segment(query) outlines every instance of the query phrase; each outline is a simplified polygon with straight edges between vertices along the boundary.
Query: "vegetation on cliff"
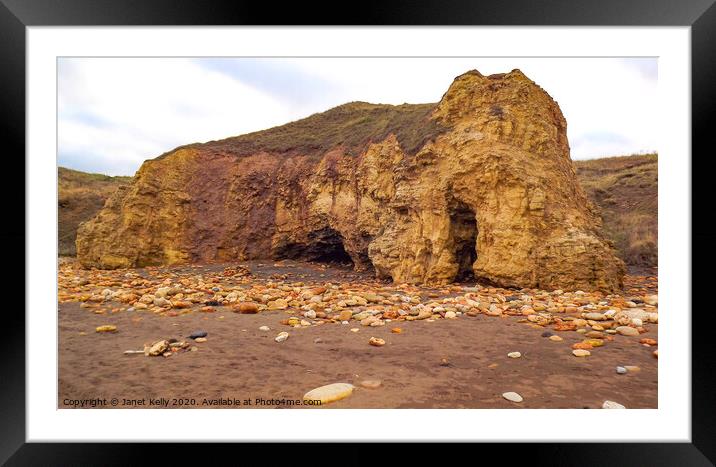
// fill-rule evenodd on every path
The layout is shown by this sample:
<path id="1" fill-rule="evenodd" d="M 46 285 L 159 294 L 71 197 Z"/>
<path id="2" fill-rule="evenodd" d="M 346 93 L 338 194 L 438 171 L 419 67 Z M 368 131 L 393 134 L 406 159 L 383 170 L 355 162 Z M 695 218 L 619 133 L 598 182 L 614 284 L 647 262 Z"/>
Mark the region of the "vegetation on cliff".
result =
<path id="1" fill-rule="evenodd" d="M 578 177 L 588 196 L 597 206 L 603 218 L 603 228 L 607 237 L 613 241 L 621 258 L 630 266 L 656 266 L 658 261 L 658 154 L 645 154 L 588 160 L 575 162 Z"/>
<path id="2" fill-rule="evenodd" d="M 237 156 L 246 156 L 263 152 L 276 154 L 320 156 L 337 147 L 342 147 L 346 154 L 355 155 L 362 153 L 369 144 L 383 141 L 391 134 L 395 135 L 404 152 L 413 154 L 428 141 L 448 130 L 430 117 L 437 104 L 405 104 L 401 105 L 373 104 L 362 102 L 351 102 L 294 122 L 264 130 L 202 144 L 193 144 L 181 147 L 186 148 L 201 147 L 219 152 L 228 152 Z M 165 157 L 173 152 L 159 156 Z"/>

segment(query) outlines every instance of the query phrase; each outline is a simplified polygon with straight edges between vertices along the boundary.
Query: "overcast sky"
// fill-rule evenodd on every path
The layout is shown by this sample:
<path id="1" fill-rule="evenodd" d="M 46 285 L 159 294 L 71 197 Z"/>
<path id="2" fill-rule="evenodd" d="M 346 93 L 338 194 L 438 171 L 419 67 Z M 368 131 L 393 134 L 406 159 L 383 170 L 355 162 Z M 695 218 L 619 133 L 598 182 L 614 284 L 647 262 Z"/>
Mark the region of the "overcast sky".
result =
<path id="1" fill-rule="evenodd" d="M 58 62 L 58 165 L 85 171 L 117 175 L 133 175 L 142 163 L 182 144 L 220 139 L 283 124 L 350 101 L 395 104 L 437 102 L 456 76 L 474 68 L 485 74 L 507 72 L 517 67 L 548 92 L 559 104 L 568 122 L 568 134 L 573 160 L 657 150 L 657 59 L 650 58 L 321 58 L 266 59 L 262 58 L 61 58 Z"/>

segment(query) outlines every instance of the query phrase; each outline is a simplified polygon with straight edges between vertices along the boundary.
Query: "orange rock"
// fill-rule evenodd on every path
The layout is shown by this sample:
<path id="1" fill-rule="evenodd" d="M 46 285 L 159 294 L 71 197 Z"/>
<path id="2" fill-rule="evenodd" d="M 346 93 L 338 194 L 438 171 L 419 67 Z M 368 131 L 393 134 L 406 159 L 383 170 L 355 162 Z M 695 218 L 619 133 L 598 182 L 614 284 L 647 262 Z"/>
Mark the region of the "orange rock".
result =
<path id="1" fill-rule="evenodd" d="M 233 307 L 234 311 L 238 312 L 242 314 L 255 314 L 259 312 L 258 305 L 252 302 L 241 302 Z"/>
<path id="2" fill-rule="evenodd" d="M 383 339 L 374 337 L 371 337 L 369 340 L 369 344 L 373 346 L 381 346 L 385 345 L 385 341 Z"/>
<path id="3" fill-rule="evenodd" d="M 391 329 L 391 333 L 399 334 L 402 333 L 402 329 L 396 327 Z"/>
<path id="4" fill-rule="evenodd" d="M 201 312 L 205 312 L 210 313 L 215 311 L 215 309 L 213 307 L 209 306 L 204 306 L 206 307 L 201 307 L 200 310 Z"/>
<path id="5" fill-rule="evenodd" d="M 577 328 L 576 324 L 567 323 L 563 322 L 564 323 L 558 323 L 554 328 L 555 331 L 573 331 Z"/>
<path id="6" fill-rule="evenodd" d="M 576 343 L 572 345 L 573 350 L 574 349 L 578 349 L 589 350 L 593 349 L 593 347 L 590 343 L 586 342 L 579 342 L 581 343 Z"/>
<path id="7" fill-rule="evenodd" d="M 389 311 L 384 312 L 382 317 L 385 319 L 395 319 L 399 316 L 398 312 L 393 310 L 389 310 Z"/>
<path id="8" fill-rule="evenodd" d="M 640 343 L 644 344 L 653 345 L 657 345 L 657 341 L 655 339 L 647 338 L 642 338 L 640 341 Z"/>

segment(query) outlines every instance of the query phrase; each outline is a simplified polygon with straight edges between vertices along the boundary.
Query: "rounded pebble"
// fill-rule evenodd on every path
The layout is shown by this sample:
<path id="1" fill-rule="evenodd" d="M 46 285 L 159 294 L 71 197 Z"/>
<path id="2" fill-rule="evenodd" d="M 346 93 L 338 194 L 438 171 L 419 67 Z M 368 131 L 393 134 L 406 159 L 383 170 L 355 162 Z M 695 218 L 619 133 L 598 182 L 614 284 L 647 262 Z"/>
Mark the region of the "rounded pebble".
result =
<path id="1" fill-rule="evenodd" d="M 502 397 L 509 401 L 518 403 L 523 401 L 523 400 L 522 396 L 515 392 L 506 392 L 502 394 Z"/>

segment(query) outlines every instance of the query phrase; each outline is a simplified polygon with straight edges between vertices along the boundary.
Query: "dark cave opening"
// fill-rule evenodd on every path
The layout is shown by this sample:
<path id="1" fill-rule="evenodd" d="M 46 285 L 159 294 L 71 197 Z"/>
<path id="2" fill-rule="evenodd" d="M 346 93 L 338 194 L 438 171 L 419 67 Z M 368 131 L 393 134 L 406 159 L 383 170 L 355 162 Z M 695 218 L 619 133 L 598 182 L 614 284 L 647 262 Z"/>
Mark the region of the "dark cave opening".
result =
<path id="1" fill-rule="evenodd" d="M 450 205 L 450 225 L 451 233 L 454 243 L 454 250 L 456 261 L 458 264 L 458 270 L 455 280 L 457 282 L 466 281 L 475 279 L 472 267 L 477 258 L 476 243 L 478 230 L 475 212 L 469 206 L 462 202 L 456 201 Z"/>
<path id="2" fill-rule="evenodd" d="M 336 230 L 327 227 L 309 233 L 305 243 L 292 243 L 284 245 L 276 251 L 276 256 L 281 259 L 303 260 L 317 262 L 348 266 L 353 266 L 353 261 L 349 254 L 345 250 L 342 237 Z"/>

